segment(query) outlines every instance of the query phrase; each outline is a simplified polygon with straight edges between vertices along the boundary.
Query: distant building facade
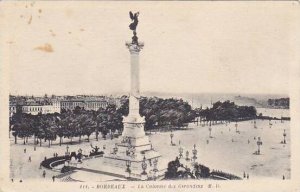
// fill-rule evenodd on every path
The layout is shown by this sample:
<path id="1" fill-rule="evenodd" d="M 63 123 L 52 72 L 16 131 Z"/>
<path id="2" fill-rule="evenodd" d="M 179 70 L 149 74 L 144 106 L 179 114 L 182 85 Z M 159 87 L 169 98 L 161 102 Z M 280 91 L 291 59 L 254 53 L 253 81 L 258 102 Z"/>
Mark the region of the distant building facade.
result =
<path id="1" fill-rule="evenodd" d="M 88 110 L 92 110 L 96 111 L 100 108 L 106 108 L 110 104 L 116 105 L 117 108 L 120 108 L 122 103 L 120 98 L 117 98 L 102 96 L 52 96 L 49 98 L 46 94 L 44 97 L 24 96 L 14 96 L 10 95 L 9 110 L 9 114 L 10 118 L 16 113 L 23 113 L 35 115 L 42 114 L 61 113 L 61 110 L 74 110 L 77 106 L 84 109 Z"/>
<path id="2" fill-rule="evenodd" d="M 73 110 L 77 107 L 83 108 L 86 110 L 92 110 L 96 111 L 100 109 L 98 108 L 105 108 L 110 104 L 116 105 L 117 109 L 121 107 L 121 103 L 119 98 L 100 99 L 90 99 L 84 98 L 86 99 L 68 100 L 62 100 L 60 101 L 61 105 L 61 109 L 68 110 Z"/>
<path id="3" fill-rule="evenodd" d="M 61 109 L 60 105 L 60 101 L 56 100 L 51 100 L 53 101 L 45 103 L 31 102 L 22 103 L 18 104 L 14 103 L 10 103 L 9 108 L 9 114 L 10 118 L 16 113 L 18 112 L 35 115 L 40 114 L 47 114 L 60 113 Z"/>
<path id="4" fill-rule="evenodd" d="M 52 101 L 48 104 L 40 104 L 36 103 L 28 104 L 22 106 L 22 113 L 33 114 L 31 115 L 43 114 L 47 114 L 60 113 L 61 111 L 60 101 L 56 100 Z"/>

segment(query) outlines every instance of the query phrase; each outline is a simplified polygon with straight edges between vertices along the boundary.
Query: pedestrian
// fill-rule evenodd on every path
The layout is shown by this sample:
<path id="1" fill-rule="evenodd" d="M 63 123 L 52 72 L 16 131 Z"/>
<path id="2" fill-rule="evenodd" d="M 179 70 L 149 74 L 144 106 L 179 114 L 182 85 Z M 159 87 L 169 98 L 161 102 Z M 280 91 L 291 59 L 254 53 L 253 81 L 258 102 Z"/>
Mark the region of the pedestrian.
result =
<path id="1" fill-rule="evenodd" d="M 244 172 L 243 174 L 243 178 L 246 178 L 246 173 Z"/>
<path id="2" fill-rule="evenodd" d="M 57 154 L 53 153 L 53 157 L 57 156 L 55 155 Z"/>
<path id="3" fill-rule="evenodd" d="M 14 179 L 12 177 L 11 181 L 14 182 Z"/>
<path id="4" fill-rule="evenodd" d="M 56 157 L 58 157 L 58 153 L 56 153 Z"/>
<path id="5" fill-rule="evenodd" d="M 250 141 L 248 138 L 248 143 L 249 145 Z"/>
<path id="6" fill-rule="evenodd" d="M 30 155 L 28 161 L 31 162 L 31 157 Z"/>
<path id="7" fill-rule="evenodd" d="M 40 163 L 40 165 L 39 169 L 42 169 L 42 163 Z"/>
<path id="8" fill-rule="evenodd" d="M 53 183 L 55 180 L 55 176 L 52 176 Z"/>
<path id="9" fill-rule="evenodd" d="M 18 182 L 22 183 L 22 179 Z"/>
<path id="10" fill-rule="evenodd" d="M 283 180 L 285 180 L 285 176 L 283 174 Z"/>
<path id="11" fill-rule="evenodd" d="M 247 172 L 247 179 L 249 179 L 249 174 Z"/>
<path id="12" fill-rule="evenodd" d="M 47 159 L 46 155 L 44 158 L 44 161 L 48 160 Z"/>
<path id="13" fill-rule="evenodd" d="M 26 147 L 24 150 L 24 153 L 26 153 Z"/>
<path id="14" fill-rule="evenodd" d="M 34 151 L 36 151 L 36 146 L 34 146 Z"/>
<path id="15" fill-rule="evenodd" d="M 44 179 L 46 175 L 46 171 L 44 169 L 43 174 Z"/>

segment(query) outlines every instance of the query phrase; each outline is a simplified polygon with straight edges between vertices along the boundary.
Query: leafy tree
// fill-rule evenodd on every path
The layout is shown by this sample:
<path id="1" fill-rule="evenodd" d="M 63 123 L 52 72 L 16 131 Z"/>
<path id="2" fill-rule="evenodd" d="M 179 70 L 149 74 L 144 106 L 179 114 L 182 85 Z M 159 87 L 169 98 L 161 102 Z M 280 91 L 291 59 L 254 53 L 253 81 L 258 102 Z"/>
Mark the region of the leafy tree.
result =
<path id="1" fill-rule="evenodd" d="M 251 106 L 238 106 L 234 104 L 234 102 L 227 101 L 223 102 L 219 101 L 215 103 L 214 103 L 212 107 L 212 108 L 201 109 L 197 109 L 195 110 L 196 112 L 200 117 L 205 119 L 209 121 L 235 121 L 240 120 L 251 119 L 256 118 L 256 111 L 255 107 Z"/>

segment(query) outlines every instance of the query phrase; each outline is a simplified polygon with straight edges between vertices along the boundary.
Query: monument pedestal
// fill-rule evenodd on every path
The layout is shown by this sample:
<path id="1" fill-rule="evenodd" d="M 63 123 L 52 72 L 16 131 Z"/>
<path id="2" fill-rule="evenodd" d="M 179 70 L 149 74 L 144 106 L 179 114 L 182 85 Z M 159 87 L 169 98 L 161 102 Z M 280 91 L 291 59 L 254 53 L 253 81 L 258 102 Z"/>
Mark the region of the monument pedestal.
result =
<path id="1" fill-rule="evenodd" d="M 107 151 L 104 156 L 104 163 L 107 165 L 121 168 L 125 171 L 128 164 L 131 171 L 131 177 L 138 179 L 145 179 L 145 174 L 143 174 L 143 163 L 145 164 L 149 171 L 154 169 L 153 161 L 158 161 L 161 156 L 158 152 L 154 150 L 148 136 L 145 135 L 144 126 L 145 122 L 144 117 L 142 117 L 137 113 L 133 112 L 137 110 L 131 110 L 128 116 L 124 117 L 123 121 L 124 129 L 121 136 L 112 151 Z M 138 98 L 130 95 L 130 105 L 132 108 L 136 107 L 138 102 Z"/>

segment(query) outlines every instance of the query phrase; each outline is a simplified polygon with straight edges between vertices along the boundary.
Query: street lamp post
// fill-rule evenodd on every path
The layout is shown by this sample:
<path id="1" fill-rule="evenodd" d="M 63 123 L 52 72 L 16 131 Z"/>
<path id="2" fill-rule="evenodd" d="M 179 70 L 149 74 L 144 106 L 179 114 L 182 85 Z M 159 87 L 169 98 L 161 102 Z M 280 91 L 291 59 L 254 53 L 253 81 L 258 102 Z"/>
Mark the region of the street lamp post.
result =
<path id="1" fill-rule="evenodd" d="M 183 156 L 183 149 L 180 144 L 179 149 L 179 158 L 180 160 Z"/>
<path id="2" fill-rule="evenodd" d="M 257 153 L 259 156 L 260 152 L 260 147 L 262 144 L 261 138 L 259 136 L 258 139 L 257 143 L 258 149 Z"/>
<path id="3" fill-rule="evenodd" d="M 143 161 L 141 167 L 142 165 L 142 169 L 143 171 L 141 175 L 142 175 L 142 180 L 146 180 L 147 178 L 147 172 L 146 174 L 147 165 L 145 156 L 144 155 Z"/>
<path id="4" fill-rule="evenodd" d="M 68 156 L 70 154 L 69 151 L 69 146 L 67 144 L 66 149 L 65 155 Z"/>
<path id="5" fill-rule="evenodd" d="M 171 145 L 173 145 L 173 140 L 172 140 L 174 136 L 173 131 L 172 133 L 172 129 L 170 135 L 171 141 Z"/>
<path id="6" fill-rule="evenodd" d="M 82 159 L 83 155 L 82 154 L 83 151 L 80 147 L 78 151 L 78 157 L 77 155 L 78 161 L 78 162 L 82 163 Z"/>
<path id="7" fill-rule="evenodd" d="M 158 158 L 155 158 L 153 162 L 153 167 L 154 165 L 153 172 L 154 172 L 153 179 L 156 180 L 157 176 L 158 168 L 157 170 Z"/>
<path id="8" fill-rule="evenodd" d="M 195 162 L 197 158 L 197 153 L 196 146 L 194 143 L 194 147 L 192 151 L 193 155 L 193 157 L 192 157 L 194 162 Z"/>
<path id="9" fill-rule="evenodd" d="M 186 161 L 190 160 L 189 159 L 189 151 L 187 149 L 186 154 Z"/>
<path id="10" fill-rule="evenodd" d="M 284 128 L 284 132 L 283 135 L 284 139 L 283 143 L 286 144 L 286 138 L 285 140 L 286 136 L 286 132 Z"/>
<path id="11" fill-rule="evenodd" d="M 131 171 L 130 167 L 131 165 L 131 161 L 130 160 L 126 160 L 126 168 L 127 166 L 126 171 L 128 173 L 127 178 L 130 178 Z"/>

